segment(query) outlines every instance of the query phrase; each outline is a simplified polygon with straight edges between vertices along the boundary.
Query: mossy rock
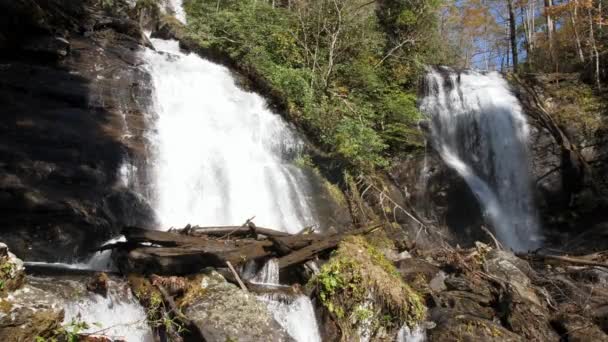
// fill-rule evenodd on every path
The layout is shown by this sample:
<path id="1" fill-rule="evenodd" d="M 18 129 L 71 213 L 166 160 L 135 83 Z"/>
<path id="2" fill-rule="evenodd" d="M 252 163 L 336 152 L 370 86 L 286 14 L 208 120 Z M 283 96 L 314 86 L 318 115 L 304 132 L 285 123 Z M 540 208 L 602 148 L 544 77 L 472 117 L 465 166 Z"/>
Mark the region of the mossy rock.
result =
<path id="1" fill-rule="evenodd" d="M 0 297 L 5 297 L 7 294 L 20 288 L 25 284 L 25 274 L 23 264 L 24 263 L 13 254 L 9 252 L 5 244 L 0 243 Z"/>
<path id="2" fill-rule="evenodd" d="M 207 341 L 292 341 L 292 339 L 275 320 L 265 305 L 250 293 L 246 293 L 234 285 L 229 283 L 218 273 L 213 270 L 192 278 L 190 284 L 183 297 L 177 303 L 185 316 L 189 318 Z"/>
<path id="3" fill-rule="evenodd" d="M 54 336 L 56 331 L 61 328 L 61 324 L 63 320 L 63 311 L 59 310 L 39 310 L 35 311 L 28 308 L 22 308 L 11 312 L 12 319 L 4 318 L 11 322 L 1 322 L 0 331 L 0 341 L 28 342 L 35 341 L 39 337 L 46 338 L 50 338 Z"/>
<path id="4" fill-rule="evenodd" d="M 404 282 L 394 265 L 375 247 L 359 236 L 351 236 L 342 241 L 337 250 L 326 264 L 321 268 L 321 272 L 309 282 L 308 286 L 316 295 L 325 308 L 332 314 L 342 331 L 342 339 L 347 340 L 358 334 L 363 334 L 374 339 L 384 339 L 394 335 L 399 328 L 404 324 L 412 328 L 426 317 L 426 308 L 420 295 Z"/>

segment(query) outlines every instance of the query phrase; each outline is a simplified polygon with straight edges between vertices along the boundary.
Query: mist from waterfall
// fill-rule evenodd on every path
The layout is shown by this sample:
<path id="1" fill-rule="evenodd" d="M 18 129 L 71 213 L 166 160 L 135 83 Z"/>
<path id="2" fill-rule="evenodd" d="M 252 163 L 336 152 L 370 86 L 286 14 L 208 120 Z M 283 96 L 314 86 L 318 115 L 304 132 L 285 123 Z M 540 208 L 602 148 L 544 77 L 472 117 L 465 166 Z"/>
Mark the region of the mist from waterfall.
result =
<path id="1" fill-rule="evenodd" d="M 152 81 L 156 125 L 149 138 L 153 146 L 155 193 L 154 204 L 161 228 L 182 227 L 189 223 L 201 225 L 236 225 L 255 215 L 256 224 L 294 233 L 305 227 L 316 224 L 315 213 L 310 204 L 309 181 L 302 171 L 292 162 L 304 145 L 283 119 L 269 110 L 264 99 L 258 95 L 239 88 L 228 69 L 203 59 L 196 55 L 181 52 L 176 41 L 152 39 L 157 51 L 147 50 L 144 55 Z"/>
<path id="2" fill-rule="evenodd" d="M 507 83 L 498 72 L 483 73 L 475 71 L 457 72 L 448 68 L 429 68 L 425 80 L 425 94 L 420 105 L 420 110 L 429 117 L 431 138 L 433 146 L 446 164 L 458 172 L 464 179 L 479 201 L 487 221 L 494 229 L 499 240 L 514 250 L 524 250 L 536 248 L 539 243 L 539 226 L 536 209 L 531 188 L 530 169 L 526 142 L 528 138 L 528 126 L 519 102 L 511 92 Z"/>

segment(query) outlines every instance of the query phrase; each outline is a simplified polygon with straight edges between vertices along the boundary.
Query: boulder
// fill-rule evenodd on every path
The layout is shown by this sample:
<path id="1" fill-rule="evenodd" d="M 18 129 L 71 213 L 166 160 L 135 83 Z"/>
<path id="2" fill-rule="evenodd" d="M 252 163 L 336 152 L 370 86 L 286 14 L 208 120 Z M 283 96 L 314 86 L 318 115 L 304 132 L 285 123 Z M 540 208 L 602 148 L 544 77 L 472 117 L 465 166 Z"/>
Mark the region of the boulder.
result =
<path id="1" fill-rule="evenodd" d="M 106 273 L 98 273 L 91 278 L 87 284 L 86 288 L 89 291 L 106 297 L 108 293 L 109 282 L 109 278 Z"/>
<path id="2" fill-rule="evenodd" d="M 499 304 L 501 319 L 504 325 L 514 332 L 529 340 L 546 341 L 559 341 L 559 337 L 551 325 L 550 320 L 551 315 L 545 302 L 541 300 L 537 294 L 538 289 L 533 285 L 529 275 L 534 276 L 534 272 L 528 263 L 509 252 L 497 250 L 492 250 L 486 257 L 484 267 L 489 274 L 495 277 L 503 286 L 503 292 L 499 297 Z"/>
<path id="3" fill-rule="evenodd" d="M 32 286 L 26 285 L 25 287 L 14 292 L 0 301 L 0 341 L 9 341 L 24 342 L 35 341 L 38 336 L 45 338 L 51 338 L 55 336 L 55 330 L 61 327 L 64 317 L 64 313 L 62 309 L 62 304 L 56 297 L 44 291 Z"/>
<path id="4" fill-rule="evenodd" d="M 428 341 L 447 342 L 453 341 L 484 342 L 490 341 L 497 342 L 523 342 L 524 339 L 512 332 L 492 321 L 480 318 L 470 315 L 454 315 L 451 313 L 434 310 L 431 314 L 432 319 L 437 323 L 436 327 L 428 331 Z"/>
<path id="5" fill-rule="evenodd" d="M 265 305 L 252 294 L 245 292 L 234 285 L 229 283 L 217 272 L 212 271 L 207 274 L 200 276 L 197 280 L 200 286 L 193 286 L 185 296 L 186 300 L 181 304 L 184 315 L 189 318 L 202 334 L 205 340 L 210 342 L 215 341 L 293 341 L 289 336 L 274 319 Z"/>
<path id="6" fill-rule="evenodd" d="M 21 260 L 8 250 L 8 248 L 5 243 L 0 243 L 0 295 L 3 296 L 22 287 L 25 282 L 25 271 L 22 260 Z"/>

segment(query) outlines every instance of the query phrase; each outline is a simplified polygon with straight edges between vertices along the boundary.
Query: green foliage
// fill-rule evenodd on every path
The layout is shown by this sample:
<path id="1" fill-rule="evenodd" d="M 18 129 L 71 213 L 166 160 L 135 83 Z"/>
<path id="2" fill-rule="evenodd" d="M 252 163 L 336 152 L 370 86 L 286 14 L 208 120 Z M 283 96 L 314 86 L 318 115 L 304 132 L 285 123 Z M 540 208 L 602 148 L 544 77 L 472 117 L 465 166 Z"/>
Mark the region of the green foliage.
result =
<path id="1" fill-rule="evenodd" d="M 393 60 L 384 56 L 391 43 L 385 27 L 378 19 L 374 4 L 363 0 L 302 0 L 288 7 L 272 6 L 266 1 L 244 0 L 192 0 L 186 3 L 188 18 L 188 35 L 202 47 L 225 54 L 243 71 L 268 87 L 271 94 L 281 100 L 291 120 L 308 132 L 311 137 L 326 150 L 339 156 L 350 163 L 352 167 L 360 171 L 387 166 L 388 153 L 404 153 L 421 145 L 419 135 L 415 134 L 419 114 L 416 109 L 415 90 L 419 68 L 414 63 L 415 58 Z M 408 32 L 418 32 L 419 20 L 417 16 Z"/>
<path id="2" fill-rule="evenodd" d="M 388 163 L 382 156 L 381 152 L 387 147 L 379 136 L 378 133 L 362 121 L 347 118 L 336 128 L 335 141 L 336 151 L 348 159 L 352 161 L 356 164 L 368 169 L 374 166 L 386 166 Z"/>
<path id="3" fill-rule="evenodd" d="M 54 330 L 51 337 L 45 338 L 46 337 L 36 336 L 35 338 L 35 342 L 55 342 L 59 341 L 72 342 L 77 342 L 81 340 L 81 334 L 85 331 L 91 327 L 88 323 L 84 321 L 79 318 L 74 318 L 68 323 Z"/>
<path id="4" fill-rule="evenodd" d="M 116 4 L 115 1 L 116 0 L 99 0 L 99 3 L 102 8 L 106 10 L 110 10 L 114 8 Z"/>

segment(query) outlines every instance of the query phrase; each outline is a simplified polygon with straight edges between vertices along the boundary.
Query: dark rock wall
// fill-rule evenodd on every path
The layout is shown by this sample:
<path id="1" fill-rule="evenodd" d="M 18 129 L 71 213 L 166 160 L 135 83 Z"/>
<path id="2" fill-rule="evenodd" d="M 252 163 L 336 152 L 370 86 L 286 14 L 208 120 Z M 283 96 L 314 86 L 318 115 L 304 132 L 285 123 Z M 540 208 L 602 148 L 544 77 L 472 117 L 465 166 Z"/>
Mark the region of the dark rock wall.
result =
<path id="1" fill-rule="evenodd" d="M 577 74 L 528 75 L 512 80 L 513 89 L 520 99 L 531 127 L 530 142 L 536 193 L 541 219 L 551 240 L 551 233 L 558 233 L 570 236 L 584 232 L 608 221 L 608 175 L 606 168 L 608 164 L 608 141 L 606 137 L 607 126 L 605 121 L 607 117 L 606 99 L 582 82 Z M 547 124 L 547 119 L 551 120 L 552 124 Z"/>
<path id="2" fill-rule="evenodd" d="M 125 224 L 149 224 L 153 219 L 153 215 L 143 196 L 136 191 L 145 188 L 146 176 L 144 172 L 146 143 L 143 134 L 147 121 L 145 113 L 149 102 L 148 76 L 140 67 L 137 51 L 146 42 L 137 24 L 127 19 L 126 8 L 117 7 L 110 11 L 100 8 L 97 1 L 46 0 L 1 0 L 0 5 L 0 239 L 6 241 L 16 254 L 27 259 L 68 260 L 85 254 L 88 249 L 109 238 Z"/>

